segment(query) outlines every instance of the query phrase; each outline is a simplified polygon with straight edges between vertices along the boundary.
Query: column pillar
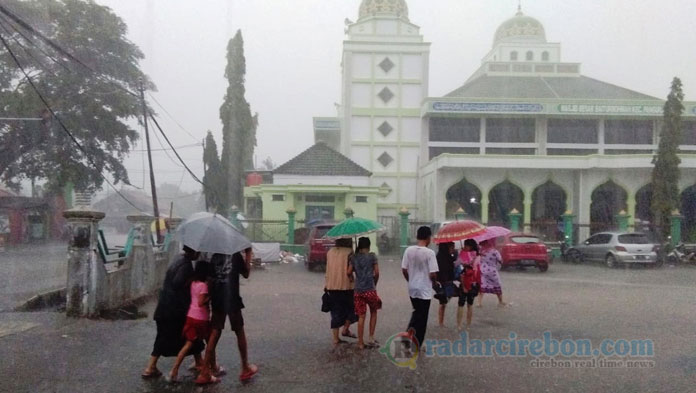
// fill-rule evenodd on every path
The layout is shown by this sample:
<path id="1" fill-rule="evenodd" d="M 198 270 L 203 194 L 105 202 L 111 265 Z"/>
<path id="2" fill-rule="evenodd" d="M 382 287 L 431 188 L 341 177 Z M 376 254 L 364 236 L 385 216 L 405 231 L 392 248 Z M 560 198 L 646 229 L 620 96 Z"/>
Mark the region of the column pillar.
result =
<path id="1" fill-rule="evenodd" d="M 291 207 L 286 210 L 286 212 L 288 216 L 288 229 L 287 242 L 290 246 L 291 245 L 295 243 L 295 221 L 297 210 L 293 207 Z"/>
<path id="2" fill-rule="evenodd" d="M 480 135 L 480 149 L 479 153 L 484 156 L 486 152 L 485 143 L 486 145 L 486 131 L 487 125 L 486 120 L 488 120 L 484 117 L 481 118 Z"/>
<path id="3" fill-rule="evenodd" d="M 487 225 L 488 224 L 489 216 L 489 208 L 490 202 L 488 198 L 489 197 L 482 197 L 481 204 L 481 221 L 482 223 Z"/>
<path id="4" fill-rule="evenodd" d="M 636 207 L 637 204 L 636 199 L 636 193 L 630 193 L 627 199 L 627 206 L 628 222 L 627 229 L 635 230 Z"/>
<path id="5" fill-rule="evenodd" d="M 674 247 L 681 243 L 682 232 L 681 234 L 683 216 L 680 214 L 679 210 L 675 210 L 672 214 L 670 218 L 671 230 L 671 245 Z"/>
<path id="6" fill-rule="evenodd" d="M 600 154 L 604 154 L 605 152 L 605 121 L 604 119 L 600 119 L 598 125 L 598 153 Z"/>
<path id="7" fill-rule="evenodd" d="M 455 213 L 455 220 L 457 221 L 461 221 L 465 219 L 466 217 L 466 212 L 460 207 Z"/>
<path id="8" fill-rule="evenodd" d="M 531 198 L 527 194 L 529 193 L 525 193 L 525 198 L 523 202 L 524 208 L 523 223 L 524 221 L 524 231 L 531 231 L 531 218 L 532 202 Z"/>
<path id="9" fill-rule="evenodd" d="M 239 208 L 235 205 L 234 205 L 230 208 L 229 215 L 229 219 L 232 224 L 235 228 L 241 232 L 242 228 L 241 224 L 239 220 Z"/>
<path id="10" fill-rule="evenodd" d="M 100 279 L 99 268 L 103 269 L 103 263 L 99 258 L 97 250 L 98 240 L 98 224 L 105 216 L 104 212 L 76 209 L 64 211 L 63 216 L 67 221 L 71 235 L 68 248 L 68 268 L 66 292 L 66 314 L 71 317 L 83 317 L 96 316 L 98 301 L 98 287 L 104 283 Z"/>
<path id="11" fill-rule="evenodd" d="M 627 232 L 628 230 L 629 225 L 629 221 L 631 217 L 626 211 L 622 210 L 616 217 L 617 224 L 618 228 L 619 231 L 623 232 Z"/>
<path id="12" fill-rule="evenodd" d="M 522 215 L 518 210 L 514 209 L 508 214 L 508 216 L 510 223 L 510 230 L 513 232 L 520 232 L 520 221 L 522 217 Z"/>
<path id="13" fill-rule="evenodd" d="M 562 217 L 563 222 L 564 240 L 565 244 L 569 247 L 572 247 L 574 243 L 574 239 L 573 228 L 574 228 L 573 223 L 575 216 L 573 215 L 571 210 L 567 210 Z"/>
<path id="14" fill-rule="evenodd" d="M 174 239 L 179 226 L 180 226 L 184 219 L 176 217 L 171 218 L 166 218 L 165 221 L 167 224 L 168 231 L 165 237 L 164 248 L 166 250 L 168 250 Z"/>
<path id="15" fill-rule="evenodd" d="M 406 207 L 402 207 L 399 212 L 401 224 L 400 229 L 400 250 L 402 256 L 409 243 L 409 220 L 410 212 Z"/>

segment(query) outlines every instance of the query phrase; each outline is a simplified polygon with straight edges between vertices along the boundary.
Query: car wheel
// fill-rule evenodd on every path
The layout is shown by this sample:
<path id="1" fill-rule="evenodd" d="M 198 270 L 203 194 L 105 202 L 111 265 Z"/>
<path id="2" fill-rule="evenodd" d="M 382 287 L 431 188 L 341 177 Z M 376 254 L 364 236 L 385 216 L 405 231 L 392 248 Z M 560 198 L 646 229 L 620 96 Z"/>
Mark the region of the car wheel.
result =
<path id="1" fill-rule="evenodd" d="M 541 272 L 545 272 L 547 271 L 549 267 L 548 264 L 542 264 L 538 266 L 539 271 Z"/>
<path id="2" fill-rule="evenodd" d="M 606 257 L 605 261 L 608 268 L 616 268 L 618 265 L 616 258 L 612 255 L 610 254 Z"/>
<path id="3" fill-rule="evenodd" d="M 570 261 L 571 262 L 575 264 L 581 263 L 583 262 L 583 258 L 581 253 L 577 250 L 572 250 L 568 252 L 568 257 Z"/>

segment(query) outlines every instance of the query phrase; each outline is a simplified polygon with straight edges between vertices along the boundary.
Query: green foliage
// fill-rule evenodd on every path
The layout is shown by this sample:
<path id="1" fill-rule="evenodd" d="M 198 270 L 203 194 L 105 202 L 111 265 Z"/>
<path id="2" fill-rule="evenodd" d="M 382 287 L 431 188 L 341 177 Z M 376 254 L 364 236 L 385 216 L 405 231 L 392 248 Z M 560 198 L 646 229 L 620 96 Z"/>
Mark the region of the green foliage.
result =
<path id="1" fill-rule="evenodd" d="M 205 168 L 205 173 L 203 181 L 205 185 L 204 189 L 207 207 L 218 212 L 226 212 L 229 207 L 228 202 L 226 177 L 218 153 L 217 145 L 213 136 L 212 132 L 208 131 L 206 139 L 203 159 Z"/>
<path id="2" fill-rule="evenodd" d="M 256 132 L 258 121 L 258 116 L 251 113 L 250 106 L 245 97 L 245 87 L 246 63 L 244 55 L 244 43 L 241 31 L 237 31 L 236 36 L 229 41 L 227 49 L 227 65 L 225 75 L 229 83 L 223 104 L 220 109 L 220 117 L 223 124 L 223 144 L 221 164 L 226 175 L 228 206 L 236 205 L 243 206 L 243 194 L 244 170 L 253 169 L 253 155 L 256 144 Z"/>
<path id="3" fill-rule="evenodd" d="M 654 167 L 652 174 L 652 196 L 651 207 L 656 225 L 663 228 L 662 235 L 667 236 L 669 232 L 668 224 L 671 213 L 680 207 L 679 183 L 680 175 L 679 165 L 681 161 L 678 155 L 682 136 L 682 116 L 684 109 L 683 103 L 684 96 L 680 79 L 675 77 L 672 83 L 670 92 L 667 101 L 664 106 L 664 117 L 657 154 L 653 159 Z"/>
<path id="4" fill-rule="evenodd" d="M 144 80 L 148 88 L 155 89 L 138 66 L 144 57 L 139 48 L 127 39 L 127 26 L 110 8 L 99 5 L 91 0 L 4 0 L 3 5 L 22 18 L 67 51 L 88 65 L 94 72 L 70 60 L 13 23 L 0 19 L 0 34 L 6 40 L 41 92 L 64 123 L 88 153 L 82 153 L 60 127 L 56 120 L 46 116 L 44 122 L 12 122 L 0 128 L 0 180 L 16 188 L 23 179 L 45 179 L 49 188 L 56 189 L 71 181 L 77 189 L 94 190 L 102 187 L 101 173 L 110 174 L 115 183 L 128 181 L 128 174 L 122 163 L 139 134 L 132 126 L 132 120 L 142 114 L 139 98 L 119 88 L 118 84 L 131 91 L 137 91 L 139 80 Z M 0 48 L 0 117 L 40 117 L 45 114 L 45 107 L 28 84 L 4 47 Z M 14 30 L 13 25 L 34 42 L 29 42 Z M 97 167 L 87 160 L 88 155 Z"/>

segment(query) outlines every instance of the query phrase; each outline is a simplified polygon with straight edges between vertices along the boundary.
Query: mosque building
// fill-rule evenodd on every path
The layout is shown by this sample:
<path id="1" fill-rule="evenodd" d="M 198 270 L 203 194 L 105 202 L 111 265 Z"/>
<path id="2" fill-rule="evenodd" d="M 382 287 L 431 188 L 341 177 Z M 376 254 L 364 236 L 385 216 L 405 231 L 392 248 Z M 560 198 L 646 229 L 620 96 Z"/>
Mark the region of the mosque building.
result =
<path id="1" fill-rule="evenodd" d="M 343 43 L 341 104 L 336 118 L 314 118 L 315 140 L 329 145 L 371 173 L 368 186 L 379 189 L 378 216 L 393 216 L 405 206 L 418 221 L 435 222 L 451 219 L 458 208 L 486 224 L 506 224 L 512 209 L 521 212 L 525 228 L 552 235 L 560 215 L 572 211 L 581 236 L 611 227 L 618 213 L 628 214 L 632 228 L 650 223 L 651 173 L 661 127 L 664 100 L 582 75 L 581 64 L 562 61 L 561 44 L 548 40 L 543 23 L 519 11 L 496 30 L 491 51 L 484 55 L 479 69 L 474 71 L 466 82 L 443 97 L 429 97 L 429 70 L 430 48 L 418 26 L 411 22 L 406 0 L 362 0 L 357 21 L 346 20 L 346 38 Z M 696 224 L 696 102 L 685 102 L 681 173 L 682 211 L 687 223 Z"/>

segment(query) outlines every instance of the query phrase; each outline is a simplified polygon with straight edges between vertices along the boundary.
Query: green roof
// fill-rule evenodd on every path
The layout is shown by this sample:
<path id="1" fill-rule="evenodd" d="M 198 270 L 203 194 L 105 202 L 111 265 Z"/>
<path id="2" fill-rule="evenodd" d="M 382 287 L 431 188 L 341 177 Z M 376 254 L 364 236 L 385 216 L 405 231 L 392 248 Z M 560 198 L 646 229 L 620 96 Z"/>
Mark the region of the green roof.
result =
<path id="1" fill-rule="evenodd" d="M 291 175 L 316 176 L 361 176 L 370 177 L 372 173 L 354 162 L 347 157 L 329 147 L 325 144 L 320 142 L 311 147 L 273 171 L 274 174 Z"/>
<path id="2" fill-rule="evenodd" d="M 446 95 L 445 97 L 509 99 L 592 99 L 615 100 L 660 100 L 657 98 L 584 76 L 568 77 L 547 77 L 493 76 L 483 75 L 466 83 L 461 87 Z"/>

